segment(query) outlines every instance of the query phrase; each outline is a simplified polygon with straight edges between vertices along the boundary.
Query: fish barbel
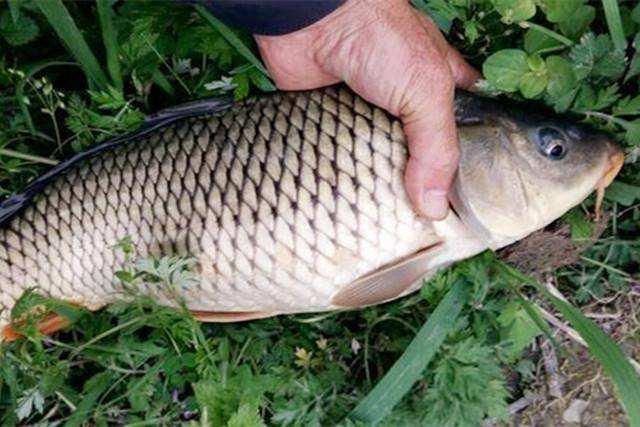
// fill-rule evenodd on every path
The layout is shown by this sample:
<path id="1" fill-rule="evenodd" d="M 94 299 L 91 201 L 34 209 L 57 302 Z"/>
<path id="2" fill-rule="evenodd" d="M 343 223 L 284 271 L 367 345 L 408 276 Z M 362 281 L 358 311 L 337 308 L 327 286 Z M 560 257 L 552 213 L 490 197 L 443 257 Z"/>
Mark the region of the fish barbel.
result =
<path id="1" fill-rule="evenodd" d="M 125 237 L 131 239 L 137 259 L 177 256 L 194 258 L 197 279 L 177 289 L 179 299 L 203 321 L 236 321 L 282 314 L 360 307 L 388 301 L 417 290 L 423 278 L 446 266 L 487 249 L 503 247 L 552 222 L 595 190 L 610 184 L 623 162 L 621 151 L 604 135 L 564 119 L 522 112 L 492 100 L 460 92 L 455 101 L 462 158 L 452 192 L 453 209 L 443 221 L 431 222 L 415 214 L 404 190 L 403 175 L 407 154 L 401 122 L 340 86 L 309 92 L 279 93 L 235 104 L 224 101 L 203 101 L 166 110 L 148 120 L 140 131 L 100 146 L 64 162 L 0 205 L 0 324 L 7 324 L 11 308 L 26 289 L 35 287 L 39 293 L 94 309 L 123 297 L 125 290 L 114 274 L 125 266 L 125 254 L 114 247 Z M 175 305 L 175 294 L 155 283 L 141 283 L 138 290 L 157 299 L 161 303 Z"/>

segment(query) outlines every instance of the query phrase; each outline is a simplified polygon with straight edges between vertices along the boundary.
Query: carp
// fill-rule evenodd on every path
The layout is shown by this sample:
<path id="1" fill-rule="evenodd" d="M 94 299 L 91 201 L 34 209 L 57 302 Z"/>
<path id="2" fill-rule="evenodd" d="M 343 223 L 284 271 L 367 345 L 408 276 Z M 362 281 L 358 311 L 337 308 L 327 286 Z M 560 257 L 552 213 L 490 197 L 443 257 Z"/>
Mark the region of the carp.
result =
<path id="1" fill-rule="evenodd" d="M 486 250 L 504 247 L 551 223 L 597 189 L 597 204 L 624 162 L 623 153 L 607 135 L 565 118 L 526 111 L 499 101 L 459 92 L 455 100 L 461 156 L 451 195 L 452 209 L 443 221 L 428 221 L 413 211 L 402 181 L 408 152 L 400 121 L 341 86 L 312 91 L 277 93 L 237 103 L 226 100 L 207 100 L 171 108 L 149 118 L 138 132 L 107 142 L 60 164 L 0 205 L 0 325 L 7 325 L 11 308 L 26 289 L 96 310 L 124 296 L 124 290 L 115 273 L 126 265 L 125 255 L 114 248 L 121 239 L 129 238 L 136 250 L 135 258 L 186 257 L 193 259 L 195 279 L 173 291 L 153 283 L 141 283 L 138 290 L 163 304 L 176 305 L 176 297 L 202 321 L 240 321 L 282 314 L 364 307 L 389 301 L 417 290 L 424 278 L 457 261 Z M 50 331 L 64 323 L 50 321 Z"/>

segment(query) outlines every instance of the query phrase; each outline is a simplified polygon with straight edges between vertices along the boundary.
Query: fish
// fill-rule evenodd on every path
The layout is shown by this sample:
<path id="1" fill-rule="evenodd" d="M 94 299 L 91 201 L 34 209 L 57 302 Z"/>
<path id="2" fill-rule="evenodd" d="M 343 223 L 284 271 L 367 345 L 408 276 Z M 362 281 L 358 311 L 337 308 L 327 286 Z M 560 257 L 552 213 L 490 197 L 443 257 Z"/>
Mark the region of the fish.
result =
<path id="1" fill-rule="evenodd" d="M 609 136 L 570 119 L 463 92 L 456 93 L 455 108 L 461 156 L 450 197 L 452 207 L 444 220 L 430 221 L 415 213 L 404 189 L 403 176 L 408 154 L 401 121 L 361 98 L 342 85 L 312 91 L 275 93 L 238 102 L 227 99 L 202 100 L 167 109 L 149 118 L 138 131 L 100 145 L 63 162 L 0 204 L 0 322 L 6 339 L 12 336 L 9 312 L 26 289 L 95 310 L 129 295 L 115 274 L 132 261 L 117 246 L 126 237 L 134 247 L 136 260 L 182 257 L 193 260 L 193 279 L 171 290 L 152 281 L 142 281 L 135 290 L 165 305 L 187 307 L 198 320 L 214 322 L 244 321 L 278 315 L 358 308 L 383 303 L 412 293 L 438 271 L 490 248 L 496 251 L 551 223 L 595 191 L 600 205 L 604 188 L 610 184 L 624 163 L 624 153 Z M 40 329 L 51 333 L 67 324 L 53 315 L 46 318 Z"/>

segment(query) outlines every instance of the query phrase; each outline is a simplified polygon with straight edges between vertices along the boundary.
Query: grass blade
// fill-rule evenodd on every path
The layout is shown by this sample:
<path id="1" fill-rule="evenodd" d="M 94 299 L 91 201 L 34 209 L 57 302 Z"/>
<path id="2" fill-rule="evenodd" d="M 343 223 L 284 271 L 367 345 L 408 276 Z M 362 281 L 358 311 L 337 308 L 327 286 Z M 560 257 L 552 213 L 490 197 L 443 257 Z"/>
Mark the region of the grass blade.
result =
<path id="1" fill-rule="evenodd" d="M 118 51 L 117 32 L 113 22 L 113 11 L 108 0 L 97 0 L 97 6 L 98 14 L 102 30 L 103 41 L 106 52 L 107 68 L 111 78 L 116 88 L 122 91 L 123 87 L 123 84 L 120 65 L 118 57 Z"/>
<path id="2" fill-rule="evenodd" d="M 640 377 L 635 371 L 633 367 L 618 345 L 591 320 L 586 317 L 576 308 L 553 295 L 536 281 L 504 263 L 500 262 L 503 271 L 518 281 L 526 283 L 534 287 L 544 294 L 559 312 L 563 315 L 586 342 L 590 352 L 602 366 L 604 371 L 614 384 L 617 395 L 622 405 L 626 410 L 630 425 L 635 427 L 640 426 Z"/>
<path id="3" fill-rule="evenodd" d="M 229 27 L 215 17 L 202 5 L 196 5 L 195 8 L 198 13 L 203 18 L 215 29 L 220 33 L 225 40 L 235 48 L 238 52 L 242 56 L 257 69 L 267 77 L 270 77 L 268 72 L 262 63 Z M 273 84 L 270 90 L 275 90 L 276 88 Z"/>
<path id="4" fill-rule="evenodd" d="M 626 40 L 624 34 L 620 12 L 618 5 L 618 0 L 602 0 L 602 2 L 609 31 L 616 49 L 622 50 L 626 49 Z"/>
<path id="5" fill-rule="evenodd" d="M 61 0 L 49 0 L 35 2 L 45 16 L 51 26 L 73 56 L 79 63 L 84 71 L 88 79 L 96 85 L 101 90 L 107 89 L 108 83 L 107 79 L 96 58 L 93 54 L 72 18 Z"/>
<path id="6" fill-rule="evenodd" d="M 368 395 L 364 398 L 350 414 L 349 417 L 369 424 L 375 424 L 379 422 L 390 413 L 392 409 L 421 377 L 424 370 L 438 350 L 446 337 L 455 328 L 456 320 L 463 306 L 468 286 L 463 280 L 457 280 L 420 330 L 402 355 Z"/>

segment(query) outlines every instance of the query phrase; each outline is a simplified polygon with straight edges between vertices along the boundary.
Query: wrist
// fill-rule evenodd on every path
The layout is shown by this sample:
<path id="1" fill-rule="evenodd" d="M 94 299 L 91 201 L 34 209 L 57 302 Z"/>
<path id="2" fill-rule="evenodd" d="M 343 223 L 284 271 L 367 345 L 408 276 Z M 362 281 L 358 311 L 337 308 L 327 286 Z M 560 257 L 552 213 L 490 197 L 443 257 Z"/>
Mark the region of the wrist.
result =
<path id="1" fill-rule="evenodd" d="M 243 28 L 256 35 L 279 36 L 286 35 L 308 27 L 321 20 L 341 6 L 346 0 L 216 0 L 200 0 L 213 14 L 226 23 L 232 26 Z"/>

